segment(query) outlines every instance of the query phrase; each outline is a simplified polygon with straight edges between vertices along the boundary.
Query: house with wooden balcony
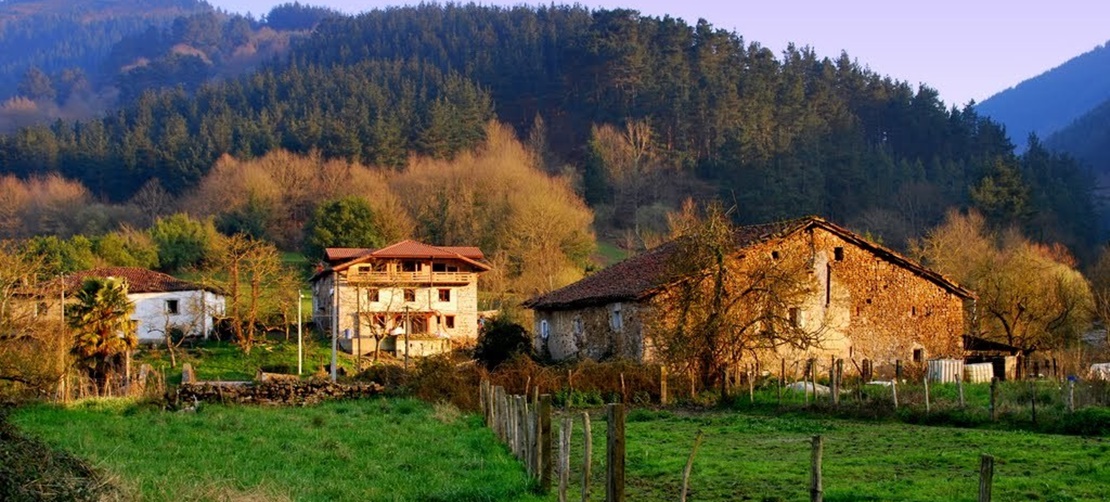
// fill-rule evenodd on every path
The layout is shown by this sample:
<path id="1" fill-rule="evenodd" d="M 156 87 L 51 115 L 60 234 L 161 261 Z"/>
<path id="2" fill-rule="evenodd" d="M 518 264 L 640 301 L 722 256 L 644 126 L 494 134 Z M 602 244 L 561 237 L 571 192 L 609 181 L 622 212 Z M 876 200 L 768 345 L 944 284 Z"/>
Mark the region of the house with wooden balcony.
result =
<path id="1" fill-rule="evenodd" d="M 455 347 L 475 343 L 478 332 L 477 284 L 479 274 L 491 269 L 479 248 L 434 246 L 411 240 L 406 240 L 378 249 L 356 248 L 327 248 L 325 257 L 326 263 L 311 279 L 314 321 L 323 330 L 335 333 L 343 350 L 358 355 L 389 353 L 397 357 L 435 355 Z"/>

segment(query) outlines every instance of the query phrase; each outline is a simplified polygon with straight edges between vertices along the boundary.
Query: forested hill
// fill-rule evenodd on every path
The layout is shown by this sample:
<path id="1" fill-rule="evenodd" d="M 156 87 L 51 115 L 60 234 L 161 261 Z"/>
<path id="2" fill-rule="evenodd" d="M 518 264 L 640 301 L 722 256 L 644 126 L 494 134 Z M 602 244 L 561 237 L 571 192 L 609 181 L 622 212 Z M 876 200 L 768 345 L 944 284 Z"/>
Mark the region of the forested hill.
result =
<path id="1" fill-rule="evenodd" d="M 1110 179 L 1110 99 L 1108 99 L 1064 128 L 1047 138 L 1045 142 L 1051 148 L 1071 155 L 1094 170 L 1097 175 L 1104 179 Z"/>
<path id="2" fill-rule="evenodd" d="M 1043 140 L 1110 99 L 1110 46 L 1102 45 L 1037 76 L 996 94 L 976 106 L 978 112 L 1004 125 L 1011 139 L 1020 147 L 1024 147 L 1029 134 L 1033 133 Z"/>
<path id="3" fill-rule="evenodd" d="M 948 206 L 977 206 L 999 223 L 1018 223 L 1044 239 L 1082 245 L 1096 240 L 1089 179 L 1068 160 L 1038 150 L 1018 158 L 1000 126 L 969 109 L 947 109 L 932 88 L 912 86 L 871 72 L 845 54 L 833 60 L 793 47 L 779 55 L 701 20 L 693 25 L 671 18 L 644 17 L 630 10 L 597 10 L 563 6 L 510 8 L 427 5 L 374 11 L 357 17 L 328 18 L 286 58 L 249 77 L 203 87 L 193 95 L 184 89 L 148 95 L 104 120 L 28 128 L 0 139 L 0 165 L 20 175 L 57 170 L 112 198 L 123 199 L 152 176 L 177 193 L 194 185 L 223 152 L 250 158 L 279 147 L 397 168 L 410 153 L 447 158 L 482 141 L 486 119 L 495 118 L 513 125 L 552 173 L 573 173 L 596 214 L 596 225 L 604 234 L 644 234 L 665 229 L 665 214 L 687 196 L 718 196 L 737 205 L 741 221 L 758 221 L 817 213 L 871 232 L 896 246 L 940 220 Z"/>
<path id="4" fill-rule="evenodd" d="M 0 7 L 0 99 L 6 99 L 17 94 L 18 87 L 29 69 L 35 68 L 46 74 L 81 71 L 86 74 L 96 73 L 114 45 L 127 36 L 144 31 L 151 27 L 163 27 L 177 17 L 214 10 L 206 2 L 199 0 L 2 0 Z"/>

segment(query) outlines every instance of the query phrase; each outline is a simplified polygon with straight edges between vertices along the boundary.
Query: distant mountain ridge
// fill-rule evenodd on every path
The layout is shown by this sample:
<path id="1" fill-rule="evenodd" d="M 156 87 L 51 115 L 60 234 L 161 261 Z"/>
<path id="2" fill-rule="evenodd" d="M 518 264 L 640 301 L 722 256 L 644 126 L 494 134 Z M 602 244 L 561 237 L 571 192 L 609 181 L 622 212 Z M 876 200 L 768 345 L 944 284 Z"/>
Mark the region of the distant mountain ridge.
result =
<path id="1" fill-rule="evenodd" d="M 1024 148 L 1029 134 L 1033 133 L 1043 139 L 1066 127 L 1110 98 L 1110 45 L 1103 44 L 1031 79 L 1024 81 L 1013 87 L 1000 92 L 975 106 L 978 113 L 987 116 L 1004 125 L 1011 140 L 1020 148 Z"/>

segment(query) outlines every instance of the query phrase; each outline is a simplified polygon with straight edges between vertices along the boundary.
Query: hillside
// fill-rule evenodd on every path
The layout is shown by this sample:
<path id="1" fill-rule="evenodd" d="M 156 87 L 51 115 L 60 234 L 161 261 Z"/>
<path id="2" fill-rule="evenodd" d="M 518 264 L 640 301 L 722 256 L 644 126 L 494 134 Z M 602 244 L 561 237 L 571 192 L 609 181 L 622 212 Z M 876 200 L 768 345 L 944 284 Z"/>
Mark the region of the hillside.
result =
<path id="1" fill-rule="evenodd" d="M 79 0 L 71 4 L 47 0 L 27 0 L 15 2 L 0 2 L 0 90 L 0 132 L 59 119 L 85 119 L 130 102 L 147 90 L 179 87 L 193 93 L 202 83 L 249 73 L 263 61 L 287 51 L 292 39 L 307 32 L 321 19 L 335 13 L 327 9 L 290 4 L 277 7 L 262 21 L 217 11 L 201 0 L 161 0 L 153 3 L 136 0 Z"/>
<path id="2" fill-rule="evenodd" d="M 100 65 L 115 44 L 126 37 L 143 31 L 149 28 L 166 26 L 176 17 L 214 10 L 211 6 L 201 0 L 79 0 L 73 1 L 51 0 L 0 0 L 0 58 L 0 101 L 18 94 L 19 85 L 29 69 L 33 67 L 47 74 L 78 70 L 88 75 L 97 73 Z"/>
<path id="3" fill-rule="evenodd" d="M 55 170 L 84 183 L 100 196 L 123 201 L 152 177 L 176 194 L 189 191 L 225 152 L 247 160 L 278 148 L 399 169 L 411 153 L 446 159 L 482 143 L 489 118 L 512 125 L 550 173 L 571 176 L 592 208 L 599 233 L 638 246 L 666 230 L 666 214 L 688 197 L 719 197 L 736 205 L 742 223 L 820 213 L 898 246 L 941 220 L 947 207 L 979 207 L 999 223 L 1020 225 L 1043 237 L 1079 247 L 1097 241 L 1089 179 L 1067 159 L 1050 156 L 1017 156 L 999 125 L 970 109 L 948 109 L 929 86 L 916 87 L 873 72 L 844 54 L 835 59 L 820 57 L 810 49 L 790 47 L 782 56 L 704 21 L 691 25 L 669 17 L 655 18 L 627 10 L 595 10 L 567 6 L 499 8 L 470 5 L 426 5 L 373 11 L 357 17 L 328 17 L 304 40 L 254 74 L 190 88 L 142 94 L 137 101 L 100 120 L 31 127 L 0 138 L 0 166 L 22 176 Z"/>
<path id="4" fill-rule="evenodd" d="M 1102 103 L 1064 128 L 1047 138 L 1045 142 L 1048 147 L 1071 155 L 1090 168 L 1102 178 L 1110 178 L 1110 99 Z"/>
<path id="5" fill-rule="evenodd" d="M 1110 98 L 1110 45 L 1103 45 L 1076 57 L 1044 73 L 994 95 L 976 106 L 977 112 L 1004 125 L 1011 140 L 1023 149 L 1029 134 L 1034 133 L 1043 140 L 1095 108 Z"/>

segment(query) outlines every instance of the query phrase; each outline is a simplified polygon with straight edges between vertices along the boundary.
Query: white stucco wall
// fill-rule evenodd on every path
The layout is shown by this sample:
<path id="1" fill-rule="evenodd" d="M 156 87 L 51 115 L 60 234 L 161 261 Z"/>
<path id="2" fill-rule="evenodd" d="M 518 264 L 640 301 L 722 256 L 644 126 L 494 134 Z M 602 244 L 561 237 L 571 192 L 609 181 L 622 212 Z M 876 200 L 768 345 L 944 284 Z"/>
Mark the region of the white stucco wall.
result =
<path id="1" fill-rule="evenodd" d="M 194 336 L 207 336 L 213 327 L 212 316 L 224 314 L 225 297 L 206 291 L 191 290 L 184 291 L 128 294 L 135 306 L 131 319 L 137 322 L 137 336 L 141 342 L 159 342 L 164 340 L 164 329 L 175 326 Z M 178 300 L 178 314 L 170 314 L 166 309 L 168 300 Z"/>

